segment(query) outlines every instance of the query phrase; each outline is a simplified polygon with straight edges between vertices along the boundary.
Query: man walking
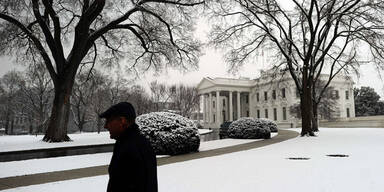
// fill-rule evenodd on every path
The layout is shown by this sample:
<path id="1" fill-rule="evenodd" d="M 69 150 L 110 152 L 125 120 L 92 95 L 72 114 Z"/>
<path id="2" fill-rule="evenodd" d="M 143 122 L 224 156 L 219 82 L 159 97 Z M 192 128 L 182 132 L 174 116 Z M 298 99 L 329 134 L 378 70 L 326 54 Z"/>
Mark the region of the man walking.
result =
<path id="1" fill-rule="evenodd" d="M 136 114 L 132 105 L 127 102 L 122 102 L 110 107 L 110 108 L 100 115 L 100 118 L 106 118 L 105 128 L 110 132 L 110 138 L 115 139 L 116 141 L 113 152 L 113 155 L 108 169 L 109 175 L 109 181 L 108 183 L 107 192 L 157 192 L 157 168 L 156 157 L 151 146 L 149 141 L 142 135 L 140 133 L 138 126 L 135 122 Z"/>

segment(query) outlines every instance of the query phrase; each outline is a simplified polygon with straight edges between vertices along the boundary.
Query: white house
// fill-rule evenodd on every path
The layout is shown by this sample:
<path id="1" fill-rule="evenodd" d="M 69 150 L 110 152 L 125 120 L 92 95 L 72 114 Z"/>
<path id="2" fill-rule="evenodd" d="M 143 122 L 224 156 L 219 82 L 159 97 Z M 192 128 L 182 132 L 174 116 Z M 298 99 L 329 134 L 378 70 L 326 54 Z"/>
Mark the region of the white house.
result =
<path id="1" fill-rule="evenodd" d="M 206 128 L 219 128 L 222 123 L 228 121 L 232 121 L 242 117 L 268 118 L 277 122 L 280 128 L 284 128 L 295 127 L 301 120 L 296 118 L 290 114 L 290 107 L 299 103 L 299 97 L 296 91 L 296 87 L 293 80 L 288 73 L 281 74 L 275 77 L 269 72 L 262 72 L 260 77 L 256 79 L 242 78 L 238 79 L 222 78 L 203 78 L 197 86 L 198 92 L 201 98 L 203 109 L 203 126 Z M 333 79 L 330 85 L 333 89 L 333 93 L 336 97 L 336 112 L 331 114 L 337 118 L 344 118 L 355 117 L 354 99 L 353 92 L 353 86 L 354 82 L 349 78 L 344 76 L 340 76 Z M 330 76 L 322 75 L 320 79 L 325 79 Z"/>

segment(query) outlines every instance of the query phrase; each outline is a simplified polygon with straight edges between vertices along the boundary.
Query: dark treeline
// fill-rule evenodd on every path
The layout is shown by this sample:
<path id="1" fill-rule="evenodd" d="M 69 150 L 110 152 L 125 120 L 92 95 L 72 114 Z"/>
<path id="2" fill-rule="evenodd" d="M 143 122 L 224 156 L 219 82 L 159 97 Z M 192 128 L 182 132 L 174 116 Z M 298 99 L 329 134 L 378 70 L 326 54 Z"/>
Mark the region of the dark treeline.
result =
<path id="1" fill-rule="evenodd" d="M 77 75 L 71 97 L 71 112 L 69 120 L 69 132 L 84 131 L 102 131 L 104 123 L 97 115 L 101 113 L 107 108 L 112 105 L 122 101 L 130 101 L 134 106 L 138 115 L 155 111 L 170 111 L 181 114 L 186 117 L 191 117 L 192 113 L 198 109 L 199 98 L 195 87 L 180 84 L 178 85 L 168 85 L 155 81 L 150 83 L 148 92 L 143 85 L 138 85 L 126 80 L 121 76 L 113 77 L 109 75 L 105 75 L 94 69 L 81 72 Z M 18 71 L 10 71 L 0 78 L 0 126 L 6 134 L 44 134 L 47 127 L 48 122 L 53 100 L 53 85 L 46 70 L 43 66 L 36 65 L 22 72 Z"/>

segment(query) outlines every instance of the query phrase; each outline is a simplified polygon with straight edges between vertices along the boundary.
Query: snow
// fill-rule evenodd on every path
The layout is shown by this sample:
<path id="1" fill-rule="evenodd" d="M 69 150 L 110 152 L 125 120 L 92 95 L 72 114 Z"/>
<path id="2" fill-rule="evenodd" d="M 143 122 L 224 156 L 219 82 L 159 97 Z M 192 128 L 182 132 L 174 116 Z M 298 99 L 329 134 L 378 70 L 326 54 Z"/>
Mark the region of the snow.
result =
<path id="1" fill-rule="evenodd" d="M 227 129 L 228 137 L 233 138 L 255 139 L 260 138 L 270 138 L 271 134 L 271 132 L 276 132 L 278 131 L 277 126 L 275 122 L 267 119 L 261 118 L 262 119 L 250 117 L 243 117 L 239 119 L 238 119 L 230 124 L 228 130 Z"/>
<path id="2" fill-rule="evenodd" d="M 322 128 L 316 137 L 299 137 L 279 143 L 259 148 L 222 155 L 159 166 L 158 171 L 159 192 L 193 192 L 197 191 L 202 192 L 218 191 L 227 192 L 239 191 L 243 192 L 254 191 L 272 192 L 289 191 L 302 192 L 306 191 L 317 192 L 338 192 L 342 191 L 355 192 L 367 191 L 372 192 L 384 192 L 384 187 L 382 183 L 384 168 L 384 129 L 364 128 L 347 129 L 343 128 Z M 42 192 L 81 191 L 85 190 L 98 192 L 105 191 L 108 178 L 108 175 L 100 176 L 23 187 L 6 190 L 7 192 L 20 191 L 38 191 Z M 327 157 L 328 154 L 345 154 L 350 156 L 342 158 Z M 289 157 L 306 157 L 310 160 L 288 160 Z"/>
<path id="3" fill-rule="evenodd" d="M 227 138 L 229 139 L 216 140 L 204 142 L 203 141 L 200 145 L 199 151 L 204 151 L 221 148 L 237 145 L 248 143 L 256 141 L 262 140 L 264 139 L 233 139 Z M 279 134 L 277 133 L 271 133 L 271 138 Z"/>
<path id="4" fill-rule="evenodd" d="M 112 156 L 112 152 L 108 153 L 103 153 L 84 155 L 71 156 L 50 158 L 39 159 L 35 159 L 19 161 L 4 162 L 0 162 L 0 178 L 8 177 L 25 175 L 41 173 L 66 170 L 97 166 L 110 164 L 109 163 Z"/>
<path id="5" fill-rule="evenodd" d="M 69 137 L 74 141 L 59 143 L 47 143 L 42 141 L 44 135 L 31 136 L 33 135 L 4 136 L 0 136 L 0 152 L 15 151 L 29 150 L 33 149 L 54 148 L 64 147 L 77 146 L 95 145 L 100 144 L 111 144 L 115 142 L 115 141 L 109 138 L 109 132 L 106 131 L 99 134 L 95 132 L 89 133 L 81 133 L 69 134 Z M 199 134 L 207 133 L 207 130 L 199 129 Z"/>
<path id="6" fill-rule="evenodd" d="M 33 136 L 31 135 L 6 136 L 0 136 L 0 152 L 13 151 L 29 150 L 33 149 L 52 148 L 64 147 L 75 146 L 94 145 L 99 144 L 105 144 L 114 143 L 115 141 L 109 138 L 109 132 L 100 132 L 100 134 L 94 132 L 92 133 L 85 133 L 69 134 L 69 136 L 73 141 L 68 142 L 56 143 L 49 143 L 42 141 L 44 136 L 42 135 Z"/>
<path id="7" fill-rule="evenodd" d="M 19 161 L 4 162 L 0 162 L 0 178 L 33 174 L 48 172 L 59 171 L 82 168 L 95 166 L 108 165 L 112 156 L 112 151 L 107 153 L 103 153 L 82 155 L 71 156 L 59 157 L 40 159 L 35 159 Z M 204 151 L 226 147 L 247 143 L 256 141 L 258 140 L 234 139 L 222 139 L 224 140 L 219 140 L 203 142 L 200 145 L 199 151 Z M 165 156 L 157 156 L 158 159 Z M 274 136 L 278 134 L 274 134 Z"/>
<path id="8" fill-rule="evenodd" d="M 199 134 L 202 135 L 207 134 L 213 132 L 212 130 L 206 129 L 197 129 L 199 130 Z"/>
<path id="9" fill-rule="evenodd" d="M 198 129 L 197 125 L 194 121 L 182 116 L 181 115 L 167 112 L 150 112 L 152 113 L 142 114 L 136 118 L 136 122 L 140 129 L 141 133 L 147 137 L 150 141 L 153 146 L 154 152 L 158 154 L 164 154 L 173 155 L 189 153 L 198 151 L 200 142 Z"/>

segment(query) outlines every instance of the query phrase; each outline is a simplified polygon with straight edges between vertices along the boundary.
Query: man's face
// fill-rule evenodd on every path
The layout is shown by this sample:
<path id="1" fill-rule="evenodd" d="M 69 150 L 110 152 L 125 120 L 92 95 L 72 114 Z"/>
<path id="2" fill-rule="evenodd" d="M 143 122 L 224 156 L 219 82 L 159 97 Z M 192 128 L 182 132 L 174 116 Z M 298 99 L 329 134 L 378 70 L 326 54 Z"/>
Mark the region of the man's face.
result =
<path id="1" fill-rule="evenodd" d="M 123 117 L 110 117 L 106 119 L 106 122 L 104 128 L 108 130 L 110 133 L 110 138 L 113 139 L 117 139 L 124 131 L 127 126 L 127 122 L 125 118 Z"/>

